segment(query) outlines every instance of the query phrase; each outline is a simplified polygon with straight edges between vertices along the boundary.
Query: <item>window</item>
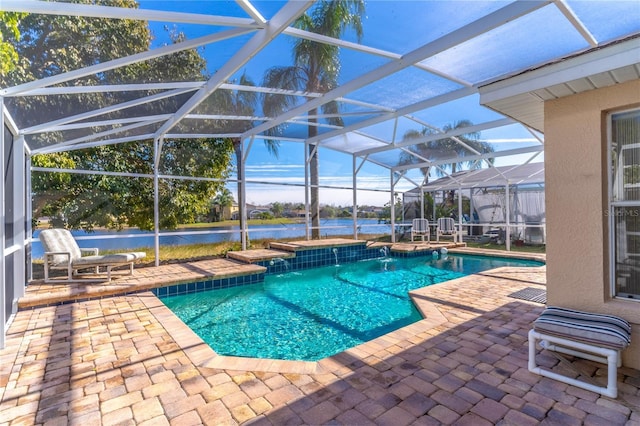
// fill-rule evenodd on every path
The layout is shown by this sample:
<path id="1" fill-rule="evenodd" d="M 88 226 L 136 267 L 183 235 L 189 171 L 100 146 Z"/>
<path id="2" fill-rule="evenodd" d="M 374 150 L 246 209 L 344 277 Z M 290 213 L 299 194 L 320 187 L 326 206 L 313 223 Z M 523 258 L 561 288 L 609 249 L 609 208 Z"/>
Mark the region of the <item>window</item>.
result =
<path id="1" fill-rule="evenodd" d="M 611 165 L 609 215 L 610 216 L 612 273 L 613 288 L 615 297 L 636 299 L 640 300 L 640 109 L 610 115 L 609 126 L 610 142 L 609 149 Z"/>

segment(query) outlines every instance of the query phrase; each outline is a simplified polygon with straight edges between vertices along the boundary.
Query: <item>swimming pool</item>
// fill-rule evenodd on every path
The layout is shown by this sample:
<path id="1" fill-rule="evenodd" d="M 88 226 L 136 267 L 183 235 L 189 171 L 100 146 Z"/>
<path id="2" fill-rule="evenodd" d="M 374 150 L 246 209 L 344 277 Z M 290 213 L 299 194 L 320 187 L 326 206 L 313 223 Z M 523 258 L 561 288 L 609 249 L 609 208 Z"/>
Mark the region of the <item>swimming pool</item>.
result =
<path id="1" fill-rule="evenodd" d="M 265 276 L 264 282 L 235 287 L 176 296 L 163 297 L 162 302 L 219 354 L 246 357 L 314 361 L 327 357 L 422 319 L 408 296 L 408 291 L 501 266 L 539 266 L 540 262 L 467 255 L 450 255 L 439 258 L 432 257 L 404 258 L 382 258 Z"/>

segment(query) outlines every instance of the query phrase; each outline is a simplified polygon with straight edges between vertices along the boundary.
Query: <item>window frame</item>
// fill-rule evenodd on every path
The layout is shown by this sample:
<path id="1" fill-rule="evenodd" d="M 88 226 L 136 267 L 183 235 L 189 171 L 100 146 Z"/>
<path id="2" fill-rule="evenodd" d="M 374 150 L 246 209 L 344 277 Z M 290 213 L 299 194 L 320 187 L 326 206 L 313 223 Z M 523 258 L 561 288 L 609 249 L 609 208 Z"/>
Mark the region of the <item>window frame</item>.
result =
<path id="1" fill-rule="evenodd" d="M 616 239 L 616 208 L 635 207 L 640 211 L 640 199 L 636 200 L 614 200 L 614 193 L 615 175 L 620 172 L 614 163 L 613 152 L 613 120 L 614 116 L 628 113 L 637 113 L 640 117 L 640 108 L 636 107 L 627 109 L 608 112 L 606 121 L 607 129 L 607 165 L 606 169 L 607 173 L 607 208 L 606 213 L 608 217 L 609 245 L 609 277 L 611 297 L 620 300 L 626 300 L 636 302 L 640 302 L 640 292 L 636 293 L 627 293 L 619 292 L 617 288 L 617 255 L 618 247 Z"/>

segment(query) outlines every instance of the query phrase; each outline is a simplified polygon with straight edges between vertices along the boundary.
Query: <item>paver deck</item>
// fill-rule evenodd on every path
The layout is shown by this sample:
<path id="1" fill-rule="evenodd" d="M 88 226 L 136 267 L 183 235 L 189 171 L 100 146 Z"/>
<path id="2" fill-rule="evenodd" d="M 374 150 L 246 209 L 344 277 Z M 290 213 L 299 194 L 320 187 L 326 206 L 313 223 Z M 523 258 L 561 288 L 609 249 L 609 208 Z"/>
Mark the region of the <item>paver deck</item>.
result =
<path id="1" fill-rule="evenodd" d="M 486 425 L 583 424 L 640 425 L 640 371 L 624 368 L 619 369 L 619 396 L 616 400 L 527 372 L 527 332 L 544 305 L 512 298 L 508 295 L 527 287 L 544 287 L 545 267 L 528 268 L 501 268 L 413 291 L 413 298 L 419 302 L 426 319 L 316 363 L 300 365 L 298 371 L 268 360 L 258 365 L 255 360 L 219 357 L 149 292 L 114 296 L 19 311 L 8 330 L 6 348 L 0 351 L 0 425 L 29 424 L 236 425 L 333 424 L 356 425 L 424 425 L 435 424 Z M 539 360 L 547 366 L 575 372 L 591 380 L 604 380 L 601 364 L 581 360 L 572 362 L 543 351 Z M 168 265 L 180 273 L 197 273 L 199 265 Z"/>
<path id="2" fill-rule="evenodd" d="M 120 271 L 113 271 L 112 282 L 105 282 L 104 275 L 96 276 L 96 280 L 92 282 L 75 282 L 55 281 L 47 283 L 41 280 L 30 283 L 25 294 L 18 302 L 19 309 L 57 304 L 74 300 L 82 300 L 134 293 L 163 286 L 193 282 L 209 278 L 224 278 L 265 272 L 266 268 L 259 265 L 242 263 L 231 259 L 219 258 L 186 263 L 162 265 L 158 267 L 135 268 L 133 275 L 118 275 Z"/>

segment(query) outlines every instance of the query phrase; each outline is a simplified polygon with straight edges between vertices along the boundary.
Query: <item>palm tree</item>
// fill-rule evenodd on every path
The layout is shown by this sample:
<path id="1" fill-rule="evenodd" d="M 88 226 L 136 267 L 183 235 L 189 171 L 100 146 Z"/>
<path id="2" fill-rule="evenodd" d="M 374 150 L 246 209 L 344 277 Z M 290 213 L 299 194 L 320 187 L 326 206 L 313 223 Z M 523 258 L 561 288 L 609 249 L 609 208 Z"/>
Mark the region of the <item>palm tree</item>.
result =
<path id="1" fill-rule="evenodd" d="M 224 220 L 224 209 L 232 206 L 234 199 L 232 193 L 224 186 L 221 191 L 212 199 L 211 204 L 215 213 L 214 214 L 214 221 L 220 221 Z"/>
<path id="2" fill-rule="evenodd" d="M 317 93 L 324 93 L 336 87 L 340 68 L 339 48 L 333 45 L 320 43 L 300 38 L 295 41 L 293 52 L 294 56 L 294 65 L 269 68 L 265 74 L 263 86 Z M 296 28 L 331 37 L 338 38 L 349 28 L 354 30 L 359 40 L 362 36 L 362 18 L 364 14 L 364 0 L 321 0 L 310 15 L 304 14 L 293 23 Z M 311 193 L 312 239 L 320 238 L 318 153 L 315 145 L 309 145 L 309 158 Z M 270 117 L 276 116 L 298 103 L 298 97 L 278 94 L 264 94 L 263 99 L 263 112 Z M 317 109 L 313 109 L 308 112 L 308 137 L 311 138 L 317 135 Z M 338 106 L 334 101 L 322 106 L 322 111 L 327 114 L 334 114 L 338 113 Z M 342 121 L 336 114 L 336 118 L 328 119 L 331 124 L 342 126 Z M 283 129 L 273 128 L 271 134 L 276 134 Z"/>
<path id="3" fill-rule="evenodd" d="M 436 170 L 436 176 L 444 176 L 447 170 L 451 173 L 455 173 L 458 169 L 463 167 L 469 170 L 481 169 L 481 161 L 463 161 L 464 156 L 495 152 L 492 144 L 479 140 L 480 132 L 471 132 L 459 136 L 447 137 L 410 146 L 408 150 L 401 153 L 401 163 L 405 164 L 428 163 L 420 168 L 427 183 L 432 166 L 428 165 L 429 161 L 448 160 L 453 162 L 439 166 Z M 421 130 L 408 130 L 403 136 L 403 141 L 449 132 L 474 125 L 468 120 L 462 120 L 452 124 L 448 124 L 440 130 L 424 126 Z M 450 191 L 446 201 L 447 204 L 453 204 L 454 191 Z"/>

